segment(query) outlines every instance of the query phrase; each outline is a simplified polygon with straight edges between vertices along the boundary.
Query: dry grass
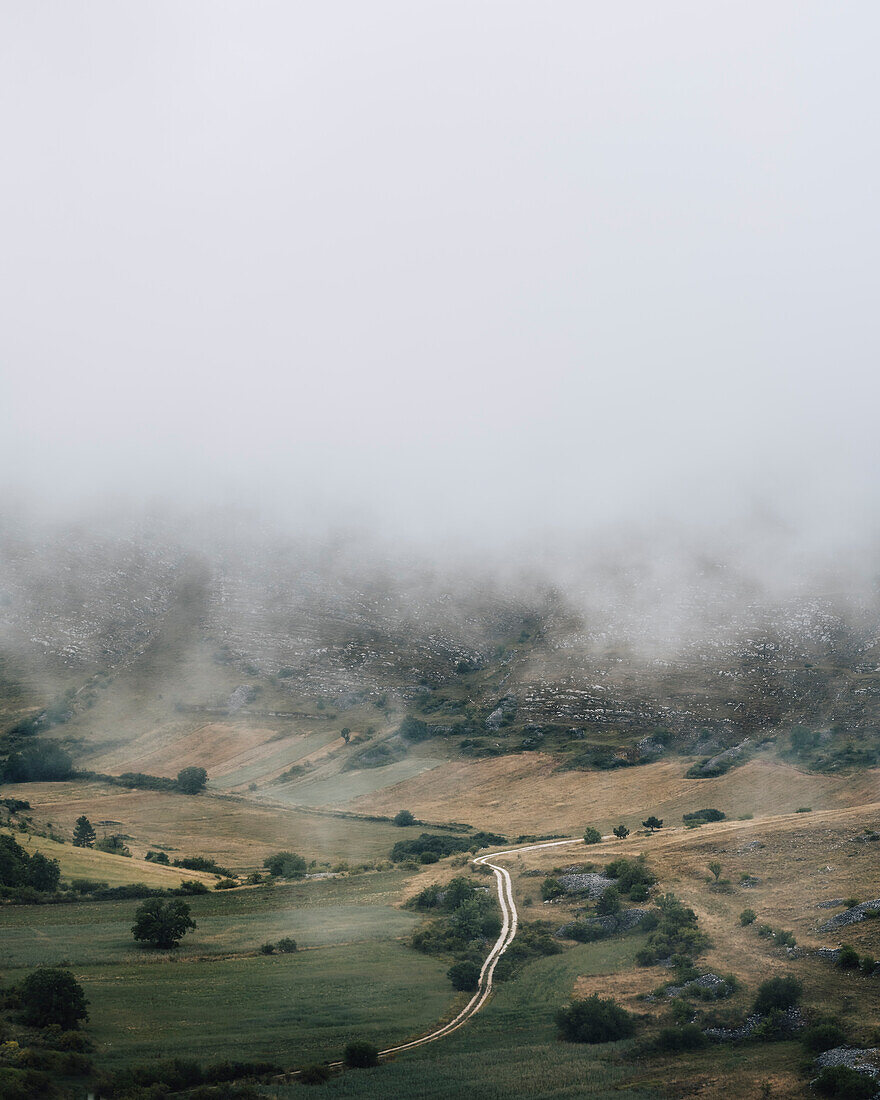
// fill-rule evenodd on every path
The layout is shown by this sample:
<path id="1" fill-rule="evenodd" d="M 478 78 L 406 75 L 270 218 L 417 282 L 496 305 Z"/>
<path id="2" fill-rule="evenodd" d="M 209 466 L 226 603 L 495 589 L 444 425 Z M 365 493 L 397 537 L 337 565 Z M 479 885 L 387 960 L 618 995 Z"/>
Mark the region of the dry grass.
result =
<path id="1" fill-rule="evenodd" d="M 820 933 L 817 927 L 840 909 L 817 909 L 817 902 L 838 897 L 866 900 L 880 896 L 877 862 L 879 844 L 853 842 L 865 827 L 880 827 L 880 802 L 862 806 L 742 822 L 724 822 L 694 830 L 681 828 L 588 847 L 576 845 L 510 857 L 507 864 L 517 871 L 516 896 L 539 898 L 541 878 L 523 877 L 522 872 L 536 868 L 548 873 L 561 867 L 591 861 L 600 867 L 613 856 L 645 853 L 658 876 L 660 890 L 672 890 L 697 912 L 701 928 L 711 936 L 712 946 L 699 960 L 700 968 L 735 974 L 745 986 L 727 1005 L 747 1009 L 760 982 L 776 974 L 796 973 L 804 983 L 806 1007 L 839 1016 L 856 1044 L 875 1045 L 880 1041 L 880 1011 L 876 980 L 840 970 L 814 954 L 795 959 L 756 932 L 761 921 L 795 934 L 798 944 L 809 949 L 852 943 L 860 953 L 880 957 L 880 921 L 869 920 L 836 933 Z M 734 1071 L 732 1065 L 740 1056 L 727 1048 L 665 1060 L 662 1071 L 647 1074 L 644 1083 L 662 1084 L 670 1097 L 697 1095 L 714 1098 L 760 1096 L 764 1081 L 770 1081 L 772 1096 L 784 1100 L 803 1096 L 804 1082 L 797 1066 L 802 1054 L 774 1054 L 775 1047 L 749 1047 Z M 607 973 L 580 977 L 573 991 L 581 995 L 597 992 L 614 997 L 631 1010 L 660 1017 L 663 1004 L 648 1005 L 638 998 L 670 979 L 670 972 L 657 966 L 617 972 L 610 965 Z M 542 905 L 540 901 L 525 910 L 527 919 L 542 917 L 562 922 L 575 906 L 570 903 Z M 722 876 L 733 883 L 729 894 L 711 889 L 708 863 L 716 858 L 723 866 Z M 747 906 L 757 913 L 757 923 L 742 928 L 737 917 Z M 758 877 L 759 885 L 747 888 L 737 885 L 742 873 Z M 720 1072 L 719 1061 L 731 1064 Z"/>
<path id="2" fill-rule="evenodd" d="M 805 805 L 816 809 L 859 804 L 880 798 L 880 773 L 875 770 L 852 776 L 830 776 L 808 773 L 782 763 L 755 760 L 716 779 L 685 779 L 688 764 L 679 758 L 639 767 L 605 772 L 559 771 L 553 757 L 535 752 L 490 759 L 449 762 L 398 784 L 354 800 L 350 807 L 362 812 L 392 814 L 403 807 L 428 820 L 462 820 L 509 835 L 581 832 L 586 824 L 594 823 L 605 830 L 622 822 L 633 828 L 651 812 L 671 822 L 680 822 L 682 813 L 713 805 L 733 816 L 743 814 L 765 815 L 791 811 Z"/>
<path id="3" fill-rule="evenodd" d="M 209 856 L 238 870 L 259 867 L 266 856 L 280 850 L 295 850 L 310 859 L 357 862 L 386 857 L 394 843 L 407 833 L 387 823 L 351 820 L 232 797 L 201 795 L 193 797 L 173 793 L 127 790 L 97 782 L 15 784 L 4 789 L 5 795 L 29 800 L 35 822 L 44 826 L 51 821 L 56 834 L 70 837 L 77 817 L 85 813 L 92 821 L 109 820 L 119 822 L 105 831 L 123 833 L 133 838 L 127 842 L 134 855 L 142 856 L 151 848 L 164 848 L 172 854 Z"/>
<path id="4" fill-rule="evenodd" d="M 216 876 L 205 873 L 166 867 L 136 858 L 123 857 L 85 848 L 77 848 L 70 844 L 62 844 L 43 837 L 13 832 L 14 839 L 30 854 L 39 851 L 49 858 L 58 860 L 61 870 L 62 878 L 66 880 L 81 878 L 104 882 L 111 886 L 135 883 L 140 883 L 159 888 L 176 888 L 185 879 L 202 881 L 211 887 L 217 880 Z"/>

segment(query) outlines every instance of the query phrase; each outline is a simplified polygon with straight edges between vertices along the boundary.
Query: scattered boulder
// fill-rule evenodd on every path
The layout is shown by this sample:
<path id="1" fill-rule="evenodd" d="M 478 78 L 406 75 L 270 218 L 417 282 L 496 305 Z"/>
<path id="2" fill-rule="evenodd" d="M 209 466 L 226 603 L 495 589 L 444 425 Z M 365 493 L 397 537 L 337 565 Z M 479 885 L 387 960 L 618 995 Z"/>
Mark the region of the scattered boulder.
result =
<path id="1" fill-rule="evenodd" d="M 816 908 L 823 909 L 829 909 L 838 907 L 845 904 L 846 899 L 842 898 L 835 898 L 823 901 L 816 904 Z"/>
<path id="2" fill-rule="evenodd" d="M 226 709 L 231 715 L 246 706 L 254 700 L 256 696 L 254 688 L 248 685 L 239 685 L 231 694 L 227 700 Z"/>
<path id="3" fill-rule="evenodd" d="M 564 938 L 573 925 L 580 924 L 596 929 L 607 935 L 631 931 L 638 927 L 649 910 L 638 908 L 632 908 L 619 911 L 619 913 L 585 918 L 579 922 L 570 922 L 556 930 L 555 936 Z"/>
<path id="4" fill-rule="evenodd" d="M 707 972 L 695 979 L 679 986 L 669 986 L 666 990 L 666 996 L 670 998 L 684 996 L 689 990 L 703 989 L 712 991 L 718 998 L 729 995 L 730 989 L 725 979 L 712 972 Z"/>

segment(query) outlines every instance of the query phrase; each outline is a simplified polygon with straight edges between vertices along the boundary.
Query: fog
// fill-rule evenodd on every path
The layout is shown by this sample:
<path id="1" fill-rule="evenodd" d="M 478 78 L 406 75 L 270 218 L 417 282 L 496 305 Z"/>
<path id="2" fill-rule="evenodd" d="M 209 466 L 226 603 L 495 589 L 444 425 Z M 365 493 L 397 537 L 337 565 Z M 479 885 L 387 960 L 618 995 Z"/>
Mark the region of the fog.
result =
<path id="1" fill-rule="evenodd" d="M 38 3 L 3 6 L 0 85 L 5 170 L 0 174 L 1 458 L 6 499 L 47 516 L 144 515 L 165 504 L 189 516 L 244 508 L 289 532 L 363 531 L 379 542 L 549 559 L 574 553 L 604 532 L 663 532 L 667 547 L 686 536 L 736 548 L 763 564 L 786 544 L 782 574 L 802 555 L 847 558 L 875 540 L 878 506 L 876 258 L 878 254 L 877 7 L 867 3 L 375 3 Z"/>

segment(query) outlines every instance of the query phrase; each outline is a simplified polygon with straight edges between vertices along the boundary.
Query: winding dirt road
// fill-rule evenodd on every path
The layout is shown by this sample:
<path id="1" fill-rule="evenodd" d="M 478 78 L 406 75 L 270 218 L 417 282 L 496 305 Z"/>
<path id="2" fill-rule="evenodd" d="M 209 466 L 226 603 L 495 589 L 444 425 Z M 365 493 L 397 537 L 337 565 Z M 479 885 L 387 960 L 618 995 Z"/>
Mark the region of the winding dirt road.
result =
<path id="1" fill-rule="evenodd" d="M 490 853 L 474 858 L 473 863 L 491 868 L 495 876 L 499 902 L 502 913 L 502 927 L 499 937 L 488 954 L 482 966 L 477 990 L 466 1006 L 449 1022 L 436 1030 L 409 1042 L 397 1045 L 380 1051 L 380 1057 L 394 1054 L 421 1046 L 444 1038 L 461 1027 L 483 1007 L 492 993 L 494 971 L 500 958 L 515 938 L 518 926 L 518 912 L 515 904 L 511 878 L 507 869 L 491 861 L 503 856 L 559 846 L 583 845 L 585 841 L 581 838 L 539 843 Z"/>

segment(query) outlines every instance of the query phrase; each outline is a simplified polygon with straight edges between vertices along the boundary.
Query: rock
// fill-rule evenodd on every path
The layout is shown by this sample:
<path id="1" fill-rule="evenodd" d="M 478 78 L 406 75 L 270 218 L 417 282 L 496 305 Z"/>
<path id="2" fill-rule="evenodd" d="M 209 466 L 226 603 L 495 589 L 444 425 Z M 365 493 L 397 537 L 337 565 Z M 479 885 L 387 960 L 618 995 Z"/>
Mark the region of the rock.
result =
<path id="1" fill-rule="evenodd" d="M 725 980 L 715 973 L 708 972 L 691 981 L 679 986 L 671 986 L 666 988 L 666 997 L 678 997 L 693 989 L 705 989 L 712 990 L 717 997 L 729 995 L 730 991 Z"/>
<path id="2" fill-rule="evenodd" d="M 498 704 L 485 720 L 485 728 L 488 730 L 497 730 L 502 726 L 510 723 L 515 716 L 517 709 L 517 701 L 515 695 L 509 694 L 500 700 Z"/>
<path id="3" fill-rule="evenodd" d="M 835 898 L 816 903 L 816 908 L 827 909 L 835 908 L 845 904 L 845 898 Z"/>
<path id="4" fill-rule="evenodd" d="M 601 897 L 605 890 L 609 887 L 615 885 L 615 880 L 598 873 L 571 873 L 561 875 L 558 880 L 568 893 L 586 893 L 591 900 L 596 900 Z"/>
<path id="5" fill-rule="evenodd" d="M 239 685 L 231 694 L 227 701 L 227 709 L 230 714 L 234 713 L 250 703 L 255 698 L 256 693 L 252 687 L 248 685 Z"/>
<path id="6" fill-rule="evenodd" d="M 842 1046 L 821 1053 L 816 1059 L 816 1064 L 821 1068 L 840 1066 L 844 1066 L 877 1080 L 880 1079 L 880 1048 L 853 1048 Z"/>
<path id="7" fill-rule="evenodd" d="M 868 913 L 880 911 L 880 898 L 861 903 L 834 916 L 820 926 L 819 932 L 830 932 L 865 920 Z"/>

